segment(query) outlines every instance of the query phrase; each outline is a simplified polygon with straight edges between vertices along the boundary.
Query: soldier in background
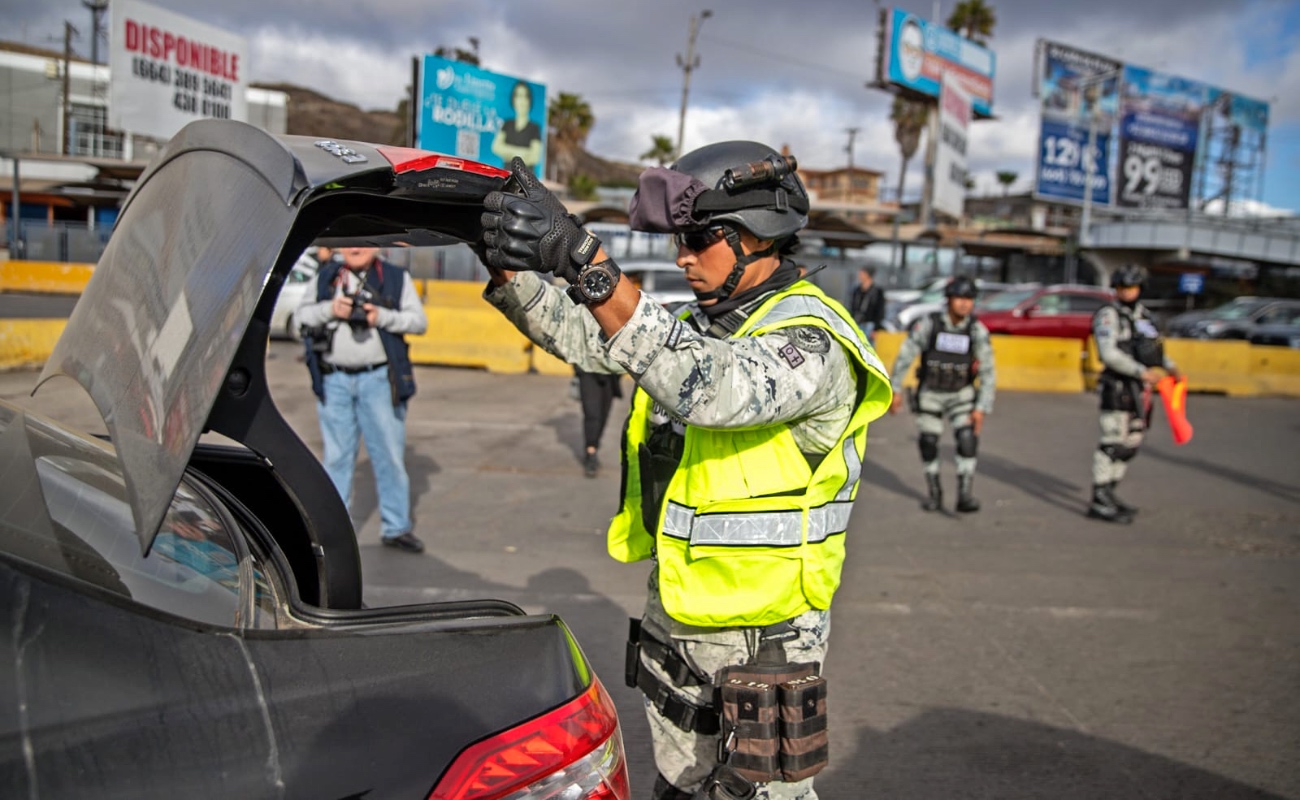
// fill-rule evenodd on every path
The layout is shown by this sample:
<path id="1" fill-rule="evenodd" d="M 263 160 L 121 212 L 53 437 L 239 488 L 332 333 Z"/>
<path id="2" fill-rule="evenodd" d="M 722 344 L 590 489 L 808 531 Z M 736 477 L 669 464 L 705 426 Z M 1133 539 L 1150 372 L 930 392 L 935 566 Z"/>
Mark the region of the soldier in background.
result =
<path id="1" fill-rule="evenodd" d="M 1138 452 L 1149 424 L 1152 408 L 1152 387 L 1160 377 L 1157 369 L 1163 369 L 1175 377 L 1179 375 L 1176 365 L 1166 355 L 1153 318 L 1148 310 L 1138 302 L 1146 273 L 1140 266 L 1128 265 L 1117 270 L 1111 279 L 1118 301 L 1100 309 L 1093 317 L 1092 328 L 1098 355 L 1104 369 L 1097 384 L 1100 397 L 1100 441 L 1093 457 L 1093 476 L 1092 497 L 1087 513 L 1089 517 L 1122 524 L 1131 523 L 1138 510 L 1115 496 L 1115 489 L 1126 473 L 1127 464 Z"/>
<path id="2" fill-rule="evenodd" d="M 939 441 L 946 416 L 954 432 L 956 443 L 956 470 L 958 482 L 957 512 L 976 512 L 981 506 L 971 493 L 977 461 L 978 441 L 986 415 L 992 412 L 996 386 L 995 368 L 988 330 L 972 313 L 977 290 L 975 282 L 967 276 L 956 276 L 945 286 L 947 309 L 917 319 L 899 350 L 892 372 L 894 395 L 891 413 L 896 413 L 902 406 L 903 383 L 918 353 L 922 359 L 918 374 L 919 387 L 912 399 L 912 411 L 916 413 L 921 458 L 923 462 L 928 494 L 921 507 L 926 511 L 942 510 L 942 490 L 940 478 Z"/>
<path id="3" fill-rule="evenodd" d="M 688 800 L 693 796 L 816 800 L 812 775 L 825 764 L 826 751 L 806 738 L 824 736 L 824 713 L 792 735 L 805 747 L 788 759 L 776 726 L 742 731 L 742 739 L 760 737 L 767 756 L 739 746 L 714 704 L 714 682 L 738 664 L 819 669 L 827 651 L 830 600 L 839 583 L 849 511 L 857 493 L 868 423 L 887 411 L 891 394 L 883 366 L 845 309 L 806 280 L 791 257 L 810 204 L 792 160 L 757 142 L 722 142 L 686 154 L 672 167 L 644 171 L 630 209 L 631 229 L 677 235 L 677 260 L 698 299 L 677 317 L 635 289 L 591 234 L 580 229 L 562 206 L 518 161 L 511 168 L 521 195 L 494 192 L 485 199 L 483 258 L 492 276 L 484 296 L 540 347 L 586 371 L 629 372 L 636 385 L 624 437 L 622 506 L 611 523 L 606 540 L 611 557 L 627 562 L 654 558 L 644 619 L 634 622 L 627 678 L 644 692 L 659 774 L 651 795 L 657 800 Z M 551 271 L 571 283 L 568 293 L 538 276 Z M 812 691 L 822 679 L 814 675 L 789 691 Z"/>

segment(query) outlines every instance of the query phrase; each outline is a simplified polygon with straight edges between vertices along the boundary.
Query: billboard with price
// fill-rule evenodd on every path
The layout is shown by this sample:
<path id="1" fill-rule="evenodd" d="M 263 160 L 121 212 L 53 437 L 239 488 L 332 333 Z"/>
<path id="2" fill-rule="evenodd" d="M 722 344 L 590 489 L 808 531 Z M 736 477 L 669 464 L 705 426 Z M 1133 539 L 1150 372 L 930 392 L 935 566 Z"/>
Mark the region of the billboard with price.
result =
<path id="1" fill-rule="evenodd" d="M 430 55 L 423 58 L 420 71 L 416 136 L 416 147 L 506 168 L 515 156 L 520 156 L 539 178 L 543 177 L 546 147 L 546 86 L 515 77 L 487 71 L 466 63 Z"/>
<path id="2" fill-rule="evenodd" d="M 1083 202 L 1086 184 L 1091 183 L 1091 203 L 1109 206 L 1112 197 L 1109 157 L 1111 133 L 1118 110 L 1121 62 L 1053 42 L 1044 42 L 1040 45 L 1038 94 L 1041 102 L 1039 152 L 1036 167 L 1035 196 L 1069 202 Z"/>
<path id="3" fill-rule="evenodd" d="M 1199 82 L 1126 64 L 1121 104 L 1117 204 L 1122 207 L 1142 208 L 1186 209 L 1189 201 L 1203 112 L 1209 98 L 1209 87 Z"/>

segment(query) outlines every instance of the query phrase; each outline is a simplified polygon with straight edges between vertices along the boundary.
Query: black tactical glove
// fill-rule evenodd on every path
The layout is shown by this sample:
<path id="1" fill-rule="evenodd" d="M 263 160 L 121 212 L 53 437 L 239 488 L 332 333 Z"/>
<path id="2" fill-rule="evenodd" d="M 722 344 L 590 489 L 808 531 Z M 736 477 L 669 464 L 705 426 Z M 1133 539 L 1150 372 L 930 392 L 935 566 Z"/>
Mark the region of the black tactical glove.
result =
<path id="1" fill-rule="evenodd" d="M 517 186 L 518 192 L 493 191 L 484 200 L 485 211 L 481 217 L 486 263 L 493 268 L 515 271 L 553 272 L 570 283 L 574 282 L 580 269 L 591 261 L 600 246 L 600 239 L 581 228 L 556 197 L 538 181 L 532 171 L 519 157 L 511 161 L 512 175 L 507 184 L 513 181 Z"/>

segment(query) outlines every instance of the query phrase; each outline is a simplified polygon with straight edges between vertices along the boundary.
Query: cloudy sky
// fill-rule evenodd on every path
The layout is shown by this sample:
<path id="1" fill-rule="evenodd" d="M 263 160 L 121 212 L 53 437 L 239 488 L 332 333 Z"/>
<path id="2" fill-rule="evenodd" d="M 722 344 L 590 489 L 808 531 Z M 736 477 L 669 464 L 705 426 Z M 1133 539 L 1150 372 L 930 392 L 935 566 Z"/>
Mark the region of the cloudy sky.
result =
<path id="1" fill-rule="evenodd" d="M 409 81 L 410 57 L 443 45 L 464 47 L 476 36 L 484 67 L 546 84 L 552 96 L 559 91 L 581 94 L 598 119 L 587 144 L 598 155 L 632 161 L 649 148 L 653 133 L 676 137 L 683 75 L 674 58 L 685 51 L 690 17 L 707 7 L 714 13 L 701 27 L 697 47 L 701 62 L 692 79 L 685 139 L 686 149 L 724 139 L 749 138 L 790 147 L 804 165 L 823 169 L 847 164 L 847 128 L 858 128 L 853 162 L 885 172 L 887 184 L 896 184 L 900 162 L 888 117 L 889 95 L 863 85 L 873 76 L 878 4 L 858 0 L 663 0 L 653 3 L 580 0 L 243 0 L 154 0 L 154 4 L 248 37 L 252 81 L 289 81 L 368 108 L 394 108 Z M 1030 189 L 1037 146 L 1037 108 L 1030 92 L 1034 41 L 1045 37 L 1122 60 L 1200 80 L 1271 102 L 1268 162 L 1262 200 L 1273 208 L 1300 210 L 1300 2 L 1279 0 L 988 0 L 998 18 L 990 45 L 997 55 L 994 120 L 976 123 L 969 155 L 979 191 L 999 192 L 993 173 L 1004 169 L 1020 173 L 1013 192 Z M 64 18 L 88 31 L 89 13 L 78 0 L 0 0 L 4 37 L 47 47 L 60 47 Z M 946 16 L 957 1 L 899 0 L 896 6 L 921 14 Z M 915 158 L 906 177 L 909 197 L 920 191 L 920 169 Z"/>

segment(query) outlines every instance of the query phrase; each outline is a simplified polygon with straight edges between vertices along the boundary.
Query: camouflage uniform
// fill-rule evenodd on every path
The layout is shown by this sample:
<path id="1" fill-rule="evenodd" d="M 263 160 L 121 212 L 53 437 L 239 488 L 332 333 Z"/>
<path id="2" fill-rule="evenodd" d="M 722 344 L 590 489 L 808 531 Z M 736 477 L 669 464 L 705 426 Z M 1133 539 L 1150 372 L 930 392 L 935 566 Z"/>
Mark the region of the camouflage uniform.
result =
<path id="1" fill-rule="evenodd" d="M 531 273 L 517 273 L 505 286 L 489 289 L 484 297 L 541 348 L 587 372 L 626 372 L 656 401 L 657 411 L 688 425 L 710 428 L 752 428 L 787 421 L 802 452 L 822 455 L 832 449 L 851 417 L 857 394 L 856 374 L 847 355 L 823 329 L 799 326 L 737 339 L 714 339 L 701 334 L 705 316 L 694 307 L 683 321 L 643 295 L 627 325 L 606 340 L 592 315 L 578 312 L 563 291 Z M 747 663 L 758 647 L 759 628 L 696 628 L 671 620 L 661 605 L 653 571 L 643 626 L 709 678 L 722 665 Z M 717 763 L 718 737 L 683 731 L 647 705 L 659 772 L 680 791 L 693 792 Z M 825 660 L 830 613 L 813 610 L 791 620 L 799 636 L 782 644 L 791 661 Z M 774 800 L 817 800 L 811 778 L 795 783 L 773 782 L 760 786 L 759 797 Z M 697 705 L 709 688 L 676 685 L 671 690 Z M 643 655 L 641 664 L 663 679 L 665 673 Z"/>
<path id="2" fill-rule="evenodd" d="M 986 327 L 976 319 L 972 319 L 968 331 L 964 323 L 955 326 L 946 310 L 938 315 L 943 333 L 969 334 L 974 359 L 978 362 L 978 381 L 955 391 L 944 392 L 918 387 L 916 406 L 918 432 L 923 437 L 938 437 L 943 433 L 945 415 L 955 433 L 971 426 L 970 412 L 977 409 L 987 414 L 992 412 L 996 388 L 996 377 L 989 333 Z M 903 392 L 903 384 L 916 357 L 924 355 L 934 332 L 935 315 L 926 315 L 916 320 L 900 348 L 890 377 L 896 394 Z M 975 472 L 977 460 L 974 455 L 964 456 L 959 453 L 955 458 L 957 476 L 970 476 Z M 927 476 L 937 476 L 941 467 L 936 453 L 930 459 L 923 453 L 924 470 Z"/>
<path id="3" fill-rule="evenodd" d="M 1100 433 L 1098 449 L 1094 452 L 1092 474 L 1094 486 L 1114 486 L 1126 475 L 1127 464 L 1142 444 L 1149 420 L 1151 407 L 1150 387 L 1143 385 L 1142 376 L 1148 368 L 1128 352 L 1137 333 L 1155 339 L 1158 335 L 1152 316 L 1144 306 L 1136 304 L 1131 311 L 1115 305 L 1108 305 L 1097 312 L 1093 320 L 1093 332 L 1099 359 L 1105 368 L 1098 387 L 1101 394 Z M 1164 355 L 1160 366 L 1172 371 L 1176 364 Z"/>

